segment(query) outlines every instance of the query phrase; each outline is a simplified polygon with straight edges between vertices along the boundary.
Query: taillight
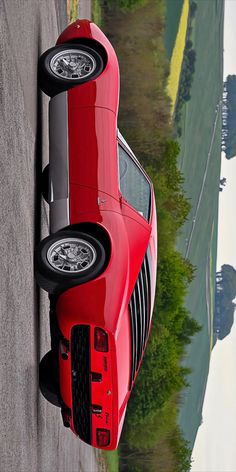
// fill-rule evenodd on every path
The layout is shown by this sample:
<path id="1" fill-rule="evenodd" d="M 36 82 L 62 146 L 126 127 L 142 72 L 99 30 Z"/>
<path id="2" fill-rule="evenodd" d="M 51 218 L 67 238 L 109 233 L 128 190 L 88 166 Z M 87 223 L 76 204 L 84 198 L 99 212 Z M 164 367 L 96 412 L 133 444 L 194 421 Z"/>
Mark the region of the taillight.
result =
<path id="1" fill-rule="evenodd" d="M 108 350 L 108 337 L 106 333 L 103 329 L 99 328 L 95 328 L 94 345 L 95 350 L 103 352 L 107 352 Z"/>
<path id="2" fill-rule="evenodd" d="M 110 431 L 105 429 L 97 429 L 97 445 L 101 447 L 108 446 L 110 442 Z"/>

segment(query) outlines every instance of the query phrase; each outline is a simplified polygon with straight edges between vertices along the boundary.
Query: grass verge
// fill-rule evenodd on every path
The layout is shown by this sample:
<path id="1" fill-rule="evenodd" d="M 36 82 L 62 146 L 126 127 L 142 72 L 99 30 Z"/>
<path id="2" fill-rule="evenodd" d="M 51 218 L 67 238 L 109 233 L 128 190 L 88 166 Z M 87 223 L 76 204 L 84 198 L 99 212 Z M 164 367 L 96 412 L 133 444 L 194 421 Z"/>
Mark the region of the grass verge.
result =
<path id="1" fill-rule="evenodd" d="M 92 21 L 97 25 L 100 27 L 102 26 L 102 9 L 100 0 L 92 0 Z"/>
<path id="2" fill-rule="evenodd" d="M 67 0 L 67 12 L 68 22 L 69 24 L 77 20 L 78 18 L 78 12 L 79 0 Z"/>
<path id="3" fill-rule="evenodd" d="M 118 450 L 113 450 L 115 451 L 111 451 L 103 452 L 103 456 L 105 460 L 106 465 L 109 472 L 119 472 L 119 454 Z"/>

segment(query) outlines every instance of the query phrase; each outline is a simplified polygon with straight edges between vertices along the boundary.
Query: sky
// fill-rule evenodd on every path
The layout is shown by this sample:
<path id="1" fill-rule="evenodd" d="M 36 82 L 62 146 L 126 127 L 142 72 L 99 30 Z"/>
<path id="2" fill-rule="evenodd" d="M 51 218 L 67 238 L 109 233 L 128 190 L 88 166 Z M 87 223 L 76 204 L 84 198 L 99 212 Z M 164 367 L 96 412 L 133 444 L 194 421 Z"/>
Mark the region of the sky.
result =
<path id="1" fill-rule="evenodd" d="M 222 341 L 218 341 L 212 352 L 207 386 L 203 409 L 203 422 L 198 431 L 192 455 L 193 461 L 191 472 L 236 472 L 236 323 L 234 323 L 230 335 Z M 236 267 L 236 227 L 235 220 L 236 184 L 236 157 L 229 161 L 222 155 L 221 177 L 226 177 L 227 181 L 226 186 L 219 196 L 219 214 L 218 245 L 217 266 L 218 270 L 224 262 Z M 236 74 L 236 0 L 225 0 L 224 50 L 224 78 L 229 74 Z"/>

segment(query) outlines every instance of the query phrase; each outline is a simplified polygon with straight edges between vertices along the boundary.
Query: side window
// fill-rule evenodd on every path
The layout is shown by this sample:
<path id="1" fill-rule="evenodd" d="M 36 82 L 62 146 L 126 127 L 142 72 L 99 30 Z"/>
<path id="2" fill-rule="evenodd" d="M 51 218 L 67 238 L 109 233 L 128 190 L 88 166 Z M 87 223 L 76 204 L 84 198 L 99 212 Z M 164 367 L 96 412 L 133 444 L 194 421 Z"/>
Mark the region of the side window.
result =
<path id="1" fill-rule="evenodd" d="M 148 181 L 145 176 L 130 156 L 125 151 L 120 145 L 118 145 L 119 163 L 119 182 L 120 190 L 125 199 L 147 220 L 149 220 L 150 204 L 150 186 Z"/>

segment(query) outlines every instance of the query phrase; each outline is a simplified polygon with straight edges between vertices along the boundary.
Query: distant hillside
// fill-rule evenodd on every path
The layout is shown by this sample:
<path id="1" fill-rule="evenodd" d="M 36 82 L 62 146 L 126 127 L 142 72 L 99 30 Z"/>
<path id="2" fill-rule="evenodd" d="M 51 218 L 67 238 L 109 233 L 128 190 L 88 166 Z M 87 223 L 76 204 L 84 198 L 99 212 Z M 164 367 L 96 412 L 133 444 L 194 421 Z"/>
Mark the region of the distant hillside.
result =
<path id="1" fill-rule="evenodd" d="M 226 80 L 224 83 L 223 104 L 222 111 L 222 149 L 225 153 L 227 159 L 233 158 L 236 154 L 236 75 L 228 75 Z"/>
<path id="2" fill-rule="evenodd" d="M 214 326 L 215 343 L 217 339 L 223 340 L 230 332 L 234 321 L 234 311 L 236 306 L 233 301 L 236 296 L 236 270 L 231 266 L 226 264 L 222 266 L 221 271 L 216 274 L 216 288 L 215 303 Z"/>

